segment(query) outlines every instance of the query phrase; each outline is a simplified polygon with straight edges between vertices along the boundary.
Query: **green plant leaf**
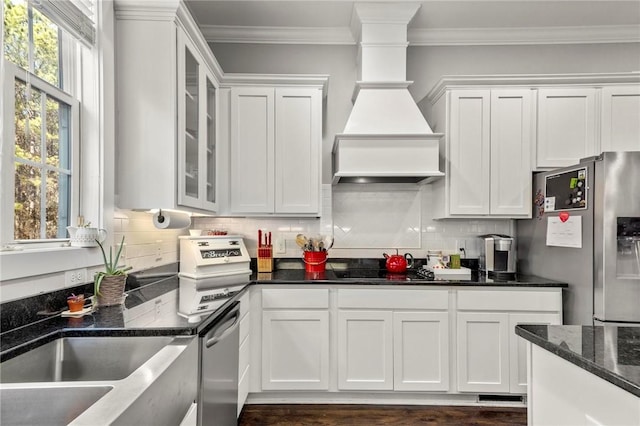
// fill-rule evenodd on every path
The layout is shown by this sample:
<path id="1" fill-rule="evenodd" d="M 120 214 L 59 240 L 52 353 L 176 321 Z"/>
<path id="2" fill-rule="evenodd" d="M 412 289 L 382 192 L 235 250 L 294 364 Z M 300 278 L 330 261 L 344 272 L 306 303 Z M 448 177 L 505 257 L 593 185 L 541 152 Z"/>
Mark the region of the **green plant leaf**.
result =
<path id="1" fill-rule="evenodd" d="M 105 270 L 96 273 L 94 277 L 94 295 L 101 295 L 99 291 L 101 282 L 105 276 L 122 275 L 126 275 L 126 272 L 134 268 L 130 266 L 118 267 L 118 262 L 120 258 L 124 244 L 125 237 L 123 236 L 118 250 L 114 259 L 113 254 L 113 249 L 110 245 L 109 252 L 109 259 L 108 259 L 103 245 L 97 240 L 95 240 L 100 248 L 102 253 Z"/>

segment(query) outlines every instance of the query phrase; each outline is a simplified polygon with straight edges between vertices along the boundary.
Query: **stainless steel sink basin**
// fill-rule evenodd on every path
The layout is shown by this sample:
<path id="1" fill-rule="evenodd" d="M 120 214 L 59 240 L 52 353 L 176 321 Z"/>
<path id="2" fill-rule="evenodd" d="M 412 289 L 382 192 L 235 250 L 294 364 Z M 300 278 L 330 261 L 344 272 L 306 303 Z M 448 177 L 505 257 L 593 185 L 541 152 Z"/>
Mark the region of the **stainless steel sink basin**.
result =
<path id="1" fill-rule="evenodd" d="M 26 353 L 6 361 L 0 364 L 0 383 L 58 382 L 67 381 L 103 381 L 123 379 L 131 374 L 162 348 L 169 344 L 175 338 L 162 336 L 158 337 L 65 337 L 45 344 Z"/>
<path id="2" fill-rule="evenodd" d="M 67 425 L 107 393 L 112 390 L 113 386 L 79 386 L 75 387 L 37 387 L 15 388 L 4 388 L 0 391 L 2 399 L 0 407 L 0 424 L 7 425 L 27 425 L 32 426 L 45 425 L 49 426 L 60 425 Z"/>
<path id="3" fill-rule="evenodd" d="M 198 339 L 194 336 L 155 336 L 101 337 L 85 336 L 61 338 L 43 345 L 0 364 L 0 425 L 69 425 L 78 426 L 151 424 L 156 425 L 178 425 L 197 395 L 197 375 Z"/>

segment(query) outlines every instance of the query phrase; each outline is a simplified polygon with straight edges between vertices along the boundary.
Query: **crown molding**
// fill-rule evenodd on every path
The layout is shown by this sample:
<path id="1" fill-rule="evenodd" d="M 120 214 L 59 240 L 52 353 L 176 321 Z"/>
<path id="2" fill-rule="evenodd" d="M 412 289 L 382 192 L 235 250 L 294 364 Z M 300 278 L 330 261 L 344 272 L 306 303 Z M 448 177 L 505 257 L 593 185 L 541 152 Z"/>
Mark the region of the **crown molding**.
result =
<path id="1" fill-rule="evenodd" d="M 294 86 L 298 87 L 302 86 L 317 87 L 321 87 L 323 94 L 326 98 L 330 76 L 325 74 L 263 74 L 241 73 L 225 73 L 221 81 L 221 87 L 254 86 Z"/>
<path id="2" fill-rule="evenodd" d="M 214 75 L 216 80 L 216 85 L 220 82 L 224 74 L 222 68 L 208 46 L 208 43 L 199 30 L 196 22 L 188 9 L 184 3 L 180 2 L 179 6 L 176 12 L 177 21 L 185 30 L 186 34 L 196 46 L 199 51 L 209 66 Z"/>
<path id="3" fill-rule="evenodd" d="M 118 20 L 124 20 L 129 19 L 134 20 L 145 19 L 151 21 L 171 21 L 175 19 L 176 13 L 180 5 L 180 0 L 115 0 L 113 5 L 116 16 Z"/>
<path id="4" fill-rule="evenodd" d="M 640 84 L 640 71 L 633 72 L 607 73 L 539 74 L 472 75 L 447 75 L 442 77 L 422 100 L 426 99 L 433 104 L 449 89 L 468 89 L 494 87 L 505 87 L 536 88 L 560 86 L 564 87 L 573 86 L 602 87 L 610 85 L 631 84 Z"/>
<path id="5" fill-rule="evenodd" d="M 451 46 L 474 45 L 523 45 L 546 44 L 640 43 L 640 25 L 620 25 L 615 26 L 551 27 L 489 28 L 408 29 L 408 38 L 411 46 Z M 199 28 L 207 42 L 212 43 L 296 44 L 355 45 L 357 36 L 350 27 L 286 27 L 205 25 Z"/>
<path id="6" fill-rule="evenodd" d="M 509 28 L 469 28 L 409 29 L 408 37 L 412 46 L 445 46 L 468 45 L 521 45 L 544 44 L 579 44 L 640 42 L 640 25 L 620 25 L 618 26 L 592 26 L 570 27 L 531 27 Z"/>
<path id="7" fill-rule="evenodd" d="M 244 43 L 267 44 L 313 44 L 336 45 L 354 45 L 355 41 L 349 27 L 283 27 L 247 26 L 203 25 L 200 28 L 203 35 L 208 42 L 213 43 Z"/>

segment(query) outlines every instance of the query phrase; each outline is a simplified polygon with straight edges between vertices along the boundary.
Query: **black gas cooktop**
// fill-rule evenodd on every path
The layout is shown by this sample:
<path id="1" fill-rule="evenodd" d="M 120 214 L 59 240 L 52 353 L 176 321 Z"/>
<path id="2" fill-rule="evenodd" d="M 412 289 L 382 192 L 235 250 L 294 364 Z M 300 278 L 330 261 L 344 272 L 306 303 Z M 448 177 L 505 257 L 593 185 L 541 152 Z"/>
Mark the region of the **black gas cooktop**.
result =
<path id="1" fill-rule="evenodd" d="M 408 281 L 417 280 L 434 280 L 434 273 L 421 268 L 417 269 L 409 269 L 404 273 L 393 273 L 383 269 L 361 269 L 333 270 L 333 272 L 338 279 L 386 279 L 396 281 L 400 281 L 404 280 Z"/>

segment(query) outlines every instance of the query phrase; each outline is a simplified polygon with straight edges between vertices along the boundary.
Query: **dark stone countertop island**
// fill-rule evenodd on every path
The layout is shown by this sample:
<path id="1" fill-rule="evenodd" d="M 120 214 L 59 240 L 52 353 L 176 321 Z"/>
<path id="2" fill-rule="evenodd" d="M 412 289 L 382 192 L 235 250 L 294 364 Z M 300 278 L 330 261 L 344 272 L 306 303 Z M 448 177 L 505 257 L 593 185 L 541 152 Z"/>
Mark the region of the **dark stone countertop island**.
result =
<path id="1" fill-rule="evenodd" d="M 629 392 L 640 398 L 640 327 L 612 325 L 592 326 L 566 325 L 517 325 L 516 334 L 567 361 Z"/>

